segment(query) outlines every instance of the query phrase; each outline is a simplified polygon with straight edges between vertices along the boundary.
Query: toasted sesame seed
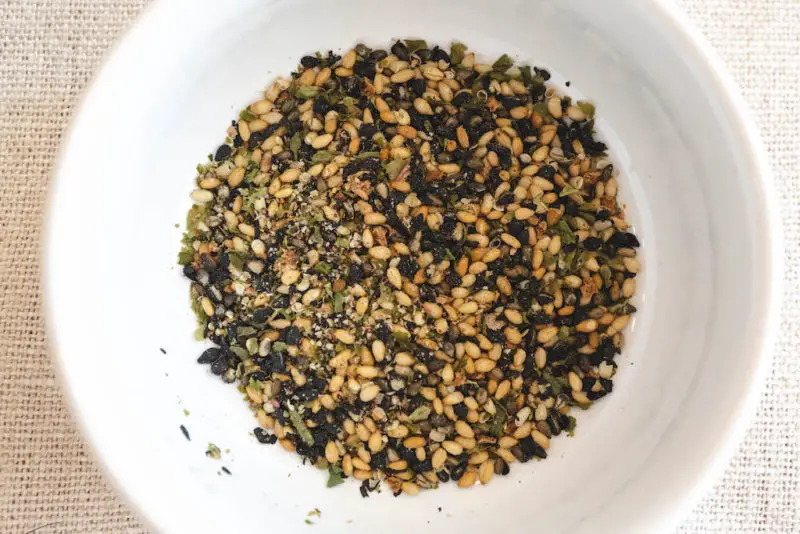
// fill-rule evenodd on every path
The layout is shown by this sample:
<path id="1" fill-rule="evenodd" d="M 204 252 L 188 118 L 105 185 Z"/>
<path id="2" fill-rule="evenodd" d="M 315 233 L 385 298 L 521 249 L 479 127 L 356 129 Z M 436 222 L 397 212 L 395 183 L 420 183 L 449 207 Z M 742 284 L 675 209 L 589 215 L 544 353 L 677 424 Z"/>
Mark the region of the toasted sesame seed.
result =
<path id="1" fill-rule="evenodd" d="M 477 479 L 475 471 L 470 468 L 458 481 L 457 485 L 461 488 L 468 488 L 474 485 Z"/>
<path id="2" fill-rule="evenodd" d="M 375 384 L 369 383 L 362 386 L 359 393 L 359 397 L 361 401 L 365 402 L 369 402 L 376 398 L 380 392 L 380 388 Z"/>

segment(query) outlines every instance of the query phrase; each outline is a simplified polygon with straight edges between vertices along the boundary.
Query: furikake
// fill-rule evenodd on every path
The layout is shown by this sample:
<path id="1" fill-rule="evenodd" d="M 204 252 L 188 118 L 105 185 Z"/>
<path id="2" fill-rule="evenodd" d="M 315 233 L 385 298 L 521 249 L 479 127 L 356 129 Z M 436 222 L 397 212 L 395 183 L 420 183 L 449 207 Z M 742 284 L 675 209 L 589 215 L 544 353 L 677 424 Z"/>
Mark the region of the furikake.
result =
<path id="1" fill-rule="evenodd" d="M 351 477 L 360 481 L 364 496 L 384 481 L 393 492 L 413 494 L 452 479 L 463 488 L 508 473 L 510 464 L 546 457 L 552 436 L 573 431 L 572 407 L 585 408 L 610 392 L 625 328 L 635 308 L 629 302 L 636 289 L 638 243 L 617 200 L 617 181 L 604 144 L 594 137 L 594 106 L 555 92 L 546 70 L 515 65 L 507 55 L 484 65 L 459 42 L 447 50 L 411 39 L 382 50 L 359 45 L 342 56 L 331 53 L 303 57 L 297 72 L 275 82 L 228 127 L 228 139 L 200 166 L 180 262 L 191 283 L 191 302 L 200 322 L 197 337 L 215 344 L 198 358 L 226 382 L 237 383 L 260 425 L 253 432 L 260 443 L 278 443 L 329 473 L 329 487 Z"/>

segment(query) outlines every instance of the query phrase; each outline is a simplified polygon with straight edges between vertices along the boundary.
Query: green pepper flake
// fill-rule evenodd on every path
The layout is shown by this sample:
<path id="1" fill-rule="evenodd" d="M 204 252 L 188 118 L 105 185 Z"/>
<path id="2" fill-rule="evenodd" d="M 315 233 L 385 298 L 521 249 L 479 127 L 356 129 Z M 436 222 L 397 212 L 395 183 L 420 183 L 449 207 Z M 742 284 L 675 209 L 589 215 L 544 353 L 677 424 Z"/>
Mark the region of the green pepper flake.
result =
<path id="1" fill-rule="evenodd" d="M 457 41 L 452 41 L 450 49 L 450 55 L 451 65 L 459 65 L 463 60 L 465 56 L 465 53 L 468 47 L 464 44 Z"/>
<path id="2" fill-rule="evenodd" d="M 427 41 L 420 39 L 408 39 L 404 41 L 408 49 L 409 53 L 413 53 L 420 49 L 424 49 L 428 48 Z"/>
<path id="3" fill-rule="evenodd" d="M 408 163 L 408 159 L 397 159 L 389 162 L 385 167 L 385 171 L 390 180 L 396 179 L 399 174 Z"/>
<path id="4" fill-rule="evenodd" d="M 354 160 L 358 161 L 369 158 L 375 158 L 379 157 L 380 153 L 378 152 L 370 151 L 368 152 L 363 152 L 359 154 L 354 157 Z"/>
<path id="5" fill-rule="evenodd" d="M 328 469 L 329 477 L 327 483 L 327 487 L 330 488 L 340 485 L 344 482 L 344 478 L 342 469 L 337 465 L 331 465 Z"/>
<path id="6" fill-rule="evenodd" d="M 179 252 L 178 257 L 178 263 L 181 265 L 187 265 L 193 262 L 194 255 L 194 251 L 189 248 L 185 248 Z"/>
<path id="7" fill-rule="evenodd" d="M 550 384 L 554 395 L 557 396 L 562 392 L 564 384 L 547 371 L 544 371 L 542 374 L 543 378 Z"/>
<path id="8" fill-rule="evenodd" d="M 562 217 L 557 224 L 551 227 L 556 233 L 560 236 L 562 243 L 567 245 L 576 243 L 577 239 L 574 233 L 565 220 Z"/>
<path id="9" fill-rule="evenodd" d="M 314 525 L 314 521 L 313 523 L 310 519 L 307 518 L 303 521 L 308 525 Z"/>
<path id="10" fill-rule="evenodd" d="M 333 267 L 330 263 L 324 262 L 319 262 L 311 269 L 315 272 L 321 274 L 328 274 L 332 271 Z"/>
<path id="11" fill-rule="evenodd" d="M 249 354 L 246 349 L 240 346 L 236 345 L 230 347 L 229 350 L 235 355 L 243 362 L 249 360 L 250 358 Z"/>
<path id="12" fill-rule="evenodd" d="M 311 162 L 315 164 L 318 163 L 327 163 L 334 159 L 337 154 L 333 152 L 325 150 L 321 150 L 317 152 L 312 156 Z"/>
<path id="13" fill-rule="evenodd" d="M 258 392 L 262 391 L 262 388 L 261 383 L 255 380 L 251 377 L 249 380 L 248 385 L 251 389 Z"/>
<path id="14" fill-rule="evenodd" d="M 502 436 L 508 419 L 508 415 L 507 411 L 503 405 L 499 403 L 495 404 L 496 413 L 489 427 L 489 433 L 498 438 Z"/>
<path id="15" fill-rule="evenodd" d="M 314 440 L 313 436 L 307 427 L 301 415 L 296 410 L 288 410 L 290 421 L 300 437 L 307 445 L 312 446 L 314 445 Z"/>
<path id="16" fill-rule="evenodd" d="M 289 147 L 292 153 L 294 158 L 297 159 L 299 150 L 302 144 L 302 139 L 299 132 L 295 132 L 295 133 L 290 140 Z"/>
<path id="17" fill-rule="evenodd" d="M 256 329 L 250 326 L 241 326 L 236 329 L 236 335 L 242 337 L 252 336 L 257 333 Z"/>
<path id="18" fill-rule="evenodd" d="M 190 209 L 187 215 L 186 224 L 187 232 L 195 232 L 197 228 L 198 224 L 204 221 L 206 216 L 206 206 L 199 204 L 194 204 Z"/>
<path id="19" fill-rule="evenodd" d="M 234 253 L 229 253 L 230 267 L 238 271 L 242 271 L 244 265 L 244 261 L 241 255 Z"/>
<path id="20" fill-rule="evenodd" d="M 567 416 L 569 421 L 569 425 L 564 429 L 562 430 L 566 430 L 566 431 L 570 437 L 574 436 L 574 430 L 576 426 L 576 419 L 572 416 Z"/>
<path id="21" fill-rule="evenodd" d="M 245 179 L 247 183 L 251 183 L 253 179 L 257 176 L 260 170 L 258 166 L 259 165 L 254 164 L 252 165 L 251 165 L 247 172 L 245 176 Z"/>
<path id="22" fill-rule="evenodd" d="M 612 313 L 616 313 L 622 311 L 625 307 L 627 305 L 627 301 L 622 301 L 611 305 L 607 307 L 608 311 Z"/>
<path id="23" fill-rule="evenodd" d="M 538 102 L 533 105 L 533 111 L 538 114 L 542 116 L 543 118 L 552 119 L 552 116 L 547 108 L 547 104 L 543 102 Z"/>
<path id="24" fill-rule="evenodd" d="M 513 66 L 513 59 L 506 54 L 504 54 L 494 62 L 492 66 L 492 70 L 504 73 Z"/>
<path id="25" fill-rule="evenodd" d="M 611 286 L 612 281 L 612 274 L 611 270 L 608 265 L 603 264 L 600 268 L 600 275 L 603 281 L 605 287 Z"/>
<path id="26" fill-rule="evenodd" d="M 431 412 L 430 406 L 423 405 L 417 408 L 410 414 L 409 419 L 411 421 L 416 422 L 420 421 L 427 420 Z"/>
<path id="27" fill-rule="evenodd" d="M 532 73 L 530 65 L 524 65 L 519 67 L 521 78 L 525 85 L 530 85 L 532 80 Z"/>
<path id="28" fill-rule="evenodd" d="M 591 102 L 585 101 L 577 101 L 577 105 L 589 119 L 593 119 L 595 114 L 595 106 Z"/>
<path id="29" fill-rule="evenodd" d="M 300 86 L 295 92 L 295 97 L 304 99 L 308 99 L 316 97 L 320 93 L 320 88 L 316 86 Z"/>
<path id="30" fill-rule="evenodd" d="M 345 299 L 344 295 L 340 292 L 336 292 L 333 296 L 333 302 L 334 312 L 337 313 L 342 312 L 344 308 L 344 303 Z"/>
<path id="31" fill-rule="evenodd" d="M 190 411 L 186 409 L 183 409 L 183 411 L 184 415 L 188 417 L 190 415 Z"/>
<path id="32" fill-rule="evenodd" d="M 241 111 L 239 115 L 239 119 L 245 121 L 251 121 L 257 118 L 256 117 L 248 108 L 246 108 Z"/>
<path id="33" fill-rule="evenodd" d="M 209 442 L 206 453 L 207 456 L 214 459 L 221 459 L 221 451 L 219 447 L 214 444 Z"/>
<path id="34" fill-rule="evenodd" d="M 559 193 L 559 197 L 562 197 L 577 194 L 581 194 L 581 190 L 576 188 L 570 184 L 566 184 L 562 189 L 563 190 Z"/>
<path id="35" fill-rule="evenodd" d="M 280 352 L 285 351 L 288 347 L 288 346 L 285 342 L 279 341 L 274 341 L 271 346 L 274 353 L 275 352 Z"/>

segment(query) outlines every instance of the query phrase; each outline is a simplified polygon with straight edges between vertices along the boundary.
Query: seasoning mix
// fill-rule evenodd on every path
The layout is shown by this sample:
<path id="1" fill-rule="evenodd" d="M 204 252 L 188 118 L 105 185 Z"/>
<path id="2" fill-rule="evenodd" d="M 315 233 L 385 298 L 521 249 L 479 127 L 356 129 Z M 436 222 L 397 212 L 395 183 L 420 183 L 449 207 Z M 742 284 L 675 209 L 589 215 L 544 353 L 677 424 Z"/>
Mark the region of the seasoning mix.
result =
<path id="1" fill-rule="evenodd" d="M 636 308 L 629 302 L 636 289 L 638 242 L 617 199 L 617 183 L 606 145 L 594 137 L 594 106 L 559 94 L 547 84 L 550 74 L 543 69 L 515 65 L 505 54 L 492 64 L 482 63 L 459 42 L 446 49 L 407 39 L 382 50 L 359 45 L 340 56 L 332 52 L 306 56 L 291 77 L 277 80 L 227 128 L 228 138 L 198 170 L 180 261 L 191 284 L 191 302 L 200 322 L 197 337 L 214 343 L 197 359 L 225 381 L 237 384 L 259 423 L 253 433 L 260 443 L 276 443 L 329 473 L 329 487 L 355 477 L 365 496 L 383 482 L 396 494 L 412 494 L 450 480 L 465 488 L 508 473 L 513 463 L 546 458 L 551 438 L 574 429 L 573 408 L 585 408 L 612 391 L 616 357 L 623 345 L 623 332 Z"/>

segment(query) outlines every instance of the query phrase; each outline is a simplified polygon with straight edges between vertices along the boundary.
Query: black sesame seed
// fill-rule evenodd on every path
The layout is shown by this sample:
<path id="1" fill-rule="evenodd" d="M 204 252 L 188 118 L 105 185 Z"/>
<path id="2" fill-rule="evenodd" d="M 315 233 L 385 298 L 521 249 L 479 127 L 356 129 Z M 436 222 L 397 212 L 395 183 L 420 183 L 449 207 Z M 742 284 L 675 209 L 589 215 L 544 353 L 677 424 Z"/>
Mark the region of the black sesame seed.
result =
<path id="1" fill-rule="evenodd" d="M 317 67 L 320 63 L 320 59 L 314 56 L 303 56 L 300 62 L 303 67 L 310 68 Z"/>
<path id="2" fill-rule="evenodd" d="M 400 273 L 407 278 L 413 278 L 413 277 L 419 268 L 419 264 L 409 256 L 405 255 L 401 257 L 397 267 Z"/>
<path id="3" fill-rule="evenodd" d="M 472 93 L 469 91 L 459 91 L 453 98 L 452 105 L 460 107 L 471 102 L 472 102 Z"/>
<path id="4" fill-rule="evenodd" d="M 455 414 L 460 418 L 464 419 L 467 417 L 469 410 L 464 403 L 459 403 L 452 406 Z"/>
<path id="5" fill-rule="evenodd" d="M 456 481 L 460 480 L 463 476 L 466 470 L 467 466 L 466 462 L 462 462 L 450 468 L 450 478 Z"/>
<path id="6" fill-rule="evenodd" d="M 377 49 L 372 51 L 369 55 L 369 59 L 373 61 L 378 62 L 382 60 L 388 56 L 388 54 L 385 50 Z"/>
<path id="7" fill-rule="evenodd" d="M 405 44 L 398 40 L 391 48 L 391 52 L 401 61 L 409 61 L 409 55 L 408 50 Z"/>
<path id="8" fill-rule="evenodd" d="M 552 179 L 555 175 L 555 169 L 550 165 L 544 165 L 537 171 L 537 175 L 547 179 Z"/>
<path id="9" fill-rule="evenodd" d="M 548 81 L 551 77 L 551 75 L 549 71 L 545 69 L 537 68 L 539 67 L 534 67 L 534 71 L 536 75 L 541 77 L 544 81 Z"/>
<path id="10" fill-rule="evenodd" d="M 225 374 L 228 369 L 228 358 L 223 356 L 211 363 L 210 369 L 212 373 L 218 376 Z"/>
<path id="11" fill-rule="evenodd" d="M 359 263 L 354 262 L 349 265 L 348 270 L 348 277 L 350 281 L 357 283 L 363 280 L 365 276 L 363 266 Z"/>
<path id="12" fill-rule="evenodd" d="M 426 48 L 420 48 L 415 51 L 414 54 L 415 55 L 420 58 L 423 62 L 431 59 L 431 50 L 430 50 Z"/>
<path id="13" fill-rule="evenodd" d="M 359 130 L 359 136 L 363 138 L 367 138 L 371 139 L 378 131 L 377 127 L 372 124 L 362 124 Z M 365 159 L 361 161 L 366 161 Z"/>
<path id="14" fill-rule="evenodd" d="M 184 265 L 182 270 L 185 277 L 193 281 L 197 281 L 197 272 L 195 268 L 190 264 Z"/>
<path id="15" fill-rule="evenodd" d="M 260 427 L 256 427 L 253 432 L 259 443 L 266 444 L 273 444 L 278 439 L 276 435 L 267 433 L 264 429 Z"/>
<path id="16" fill-rule="evenodd" d="M 232 152 L 232 147 L 226 144 L 224 144 L 219 146 L 214 155 L 214 160 L 218 162 L 222 161 L 226 159 L 230 156 Z"/>
<path id="17" fill-rule="evenodd" d="M 448 270 L 445 275 L 445 280 L 451 288 L 460 286 L 462 282 L 462 278 L 454 271 Z"/>
<path id="18" fill-rule="evenodd" d="M 603 241 L 599 238 L 591 236 L 585 239 L 581 244 L 586 250 L 593 251 L 599 250 L 602 245 L 603 245 Z"/>
<path id="19" fill-rule="evenodd" d="M 392 336 L 392 332 L 385 322 L 381 322 L 375 327 L 374 332 L 375 336 L 380 340 L 386 343 L 390 340 Z"/>
<path id="20" fill-rule="evenodd" d="M 617 232 L 611 236 L 608 240 L 608 242 L 618 247 L 625 248 L 635 248 L 640 246 L 639 240 L 637 238 L 634 234 L 627 232 Z"/>
<path id="21" fill-rule="evenodd" d="M 281 336 L 285 342 L 289 345 L 295 345 L 301 340 L 302 334 L 299 328 L 295 326 L 291 326 L 281 331 Z"/>
<path id="22" fill-rule="evenodd" d="M 605 209 L 600 209 L 602 210 L 597 211 L 594 217 L 598 220 L 606 220 L 610 218 L 611 214 L 609 210 Z"/>
<path id="23" fill-rule="evenodd" d="M 376 71 L 376 65 L 374 61 L 370 60 L 363 61 L 357 62 L 353 69 L 355 73 L 363 77 L 368 78 L 374 78 Z"/>
<path id="24" fill-rule="evenodd" d="M 258 324 L 262 324 L 266 323 L 274 312 L 271 308 L 257 308 L 253 313 L 253 321 Z"/>
<path id="25" fill-rule="evenodd" d="M 435 46 L 431 52 L 431 59 L 434 61 L 444 61 L 447 63 L 451 63 L 450 55 L 438 46 Z"/>
<path id="26" fill-rule="evenodd" d="M 213 348 L 206 349 L 197 360 L 198 363 L 203 364 L 209 364 L 214 362 L 218 360 L 222 354 L 221 350 L 215 347 L 211 347 Z"/>
<path id="27" fill-rule="evenodd" d="M 515 199 L 514 195 L 511 193 L 506 193 L 497 200 L 496 203 L 499 206 L 505 206 L 511 204 Z"/>

